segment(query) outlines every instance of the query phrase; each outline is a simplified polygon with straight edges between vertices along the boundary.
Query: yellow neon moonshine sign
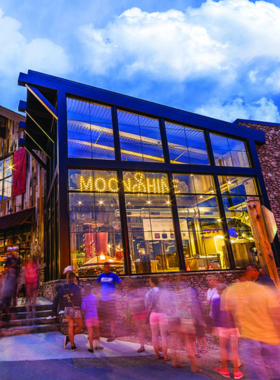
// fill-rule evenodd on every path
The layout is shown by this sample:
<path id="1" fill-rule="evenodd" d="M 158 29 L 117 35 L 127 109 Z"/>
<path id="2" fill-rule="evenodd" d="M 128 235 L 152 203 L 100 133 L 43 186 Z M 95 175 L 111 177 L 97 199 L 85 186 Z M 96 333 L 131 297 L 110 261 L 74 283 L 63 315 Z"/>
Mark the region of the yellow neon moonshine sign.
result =
<path id="1" fill-rule="evenodd" d="M 142 173 L 135 173 L 132 177 L 123 180 L 124 191 L 127 193 L 143 193 L 164 194 L 170 192 L 168 181 L 166 177 L 156 178 L 147 177 Z M 117 177 L 106 178 L 101 176 L 97 177 L 80 175 L 78 182 L 79 184 L 79 189 L 81 192 L 86 191 L 97 192 L 101 193 L 106 192 L 110 192 L 115 193 L 119 191 L 119 183 Z M 179 181 L 176 179 L 173 180 L 173 185 L 175 193 L 180 193 L 179 186 Z"/>

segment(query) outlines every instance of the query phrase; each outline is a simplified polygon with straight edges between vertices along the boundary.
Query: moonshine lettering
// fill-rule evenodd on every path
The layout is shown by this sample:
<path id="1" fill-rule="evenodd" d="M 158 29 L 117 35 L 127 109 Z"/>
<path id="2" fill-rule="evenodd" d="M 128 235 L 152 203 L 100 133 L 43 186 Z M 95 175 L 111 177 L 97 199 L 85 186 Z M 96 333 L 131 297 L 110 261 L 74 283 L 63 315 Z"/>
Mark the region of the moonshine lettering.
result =
<path id="1" fill-rule="evenodd" d="M 131 174 L 131 177 L 123 180 L 123 185 L 125 193 L 136 193 L 140 194 L 144 193 L 159 194 L 169 193 L 170 192 L 168 180 L 165 176 L 154 178 L 150 176 L 146 178 L 144 173 L 138 173 Z M 78 188 L 81 192 L 86 191 L 102 193 L 107 192 L 115 193 L 119 191 L 119 183 L 116 177 L 97 176 L 99 177 L 81 175 L 78 180 Z M 176 193 L 180 193 L 179 186 L 179 182 L 176 178 L 173 182 L 174 192 Z"/>

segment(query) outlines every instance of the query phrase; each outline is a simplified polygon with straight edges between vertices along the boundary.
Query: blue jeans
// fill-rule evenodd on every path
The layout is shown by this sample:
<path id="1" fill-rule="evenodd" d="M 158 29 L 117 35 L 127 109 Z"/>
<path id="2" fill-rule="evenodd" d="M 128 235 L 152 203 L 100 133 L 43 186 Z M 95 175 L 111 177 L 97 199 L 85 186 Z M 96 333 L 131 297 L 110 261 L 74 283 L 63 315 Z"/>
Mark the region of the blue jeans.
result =
<path id="1" fill-rule="evenodd" d="M 280 380 L 280 345 L 272 345 L 248 339 L 242 339 L 241 352 L 241 357 L 244 361 L 244 364 L 248 372 L 249 378 L 253 380 Z"/>

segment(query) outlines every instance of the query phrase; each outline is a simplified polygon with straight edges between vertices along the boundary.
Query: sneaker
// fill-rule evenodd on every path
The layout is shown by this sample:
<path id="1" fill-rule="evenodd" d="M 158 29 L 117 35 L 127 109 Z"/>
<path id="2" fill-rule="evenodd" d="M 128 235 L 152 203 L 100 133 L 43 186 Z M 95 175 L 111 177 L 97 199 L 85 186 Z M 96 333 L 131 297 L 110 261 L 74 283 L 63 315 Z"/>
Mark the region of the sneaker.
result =
<path id="1" fill-rule="evenodd" d="M 65 314 L 64 310 L 61 310 L 59 313 L 59 315 L 64 314 Z"/>
<path id="2" fill-rule="evenodd" d="M 113 333 L 107 340 L 107 342 L 111 342 L 115 340 L 115 336 Z"/>
<path id="3" fill-rule="evenodd" d="M 71 350 L 72 352 L 77 350 L 78 349 L 77 346 L 73 345 L 75 346 L 71 346 Z"/>
<path id="4" fill-rule="evenodd" d="M 64 349 L 66 349 L 67 345 L 70 341 L 68 336 L 69 335 L 65 336 L 64 341 Z"/>
<path id="5" fill-rule="evenodd" d="M 222 375 L 223 377 L 230 378 L 230 374 L 228 370 L 223 368 L 222 366 L 217 367 L 219 368 L 214 368 L 213 370 L 218 373 Z"/>
<path id="6" fill-rule="evenodd" d="M 243 373 L 240 371 L 236 372 L 234 372 L 234 379 L 241 379 L 243 377 Z"/>
<path id="7" fill-rule="evenodd" d="M 48 316 L 46 319 L 49 320 L 57 318 L 54 316 Z"/>
<path id="8" fill-rule="evenodd" d="M 93 353 L 94 353 L 94 350 L 92 349 L 88 349 L 88 352 Z"/>

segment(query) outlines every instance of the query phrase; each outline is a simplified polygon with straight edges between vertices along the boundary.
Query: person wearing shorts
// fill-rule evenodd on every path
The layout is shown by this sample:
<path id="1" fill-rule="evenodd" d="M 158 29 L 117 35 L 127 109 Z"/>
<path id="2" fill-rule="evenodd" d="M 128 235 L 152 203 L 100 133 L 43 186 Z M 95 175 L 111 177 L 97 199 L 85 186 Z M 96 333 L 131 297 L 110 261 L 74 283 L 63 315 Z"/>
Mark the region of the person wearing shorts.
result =
<path id="1" fill-rule="evenodd" d="M 88 332 L 88 338 L 90 346 L 88 350 L 90 353 L 94 353 L 94 350 L 99 350 L 103 349 L 100 342 L 99 323 L 98 315 L 97 311 L 98 301 L 96 296 L 92 292 L 91 284 L 86 284 L 85 291 L 82 304 L 81 309 L 84 314 L 85 324 L 87 328 Z M 94 338 L 95 334 L 95 342 L 93 342 Z M 93 343 L 95 343 L 95 347 L 93 347 Z"/>
<path id="2" fill-rule="evenodd" d="M 67 282 L 58 292 L 56 296 L 57 299 L 63 298 L 65 316 L 67 320 L 68 324 L 68 335 L 65 336 L 64 343 L 65 350 L 69 342 L 71 343 L 71 351 L 76 351 L 77 347 L 74 342 L 74 336 L 82 330 L 83 326 L 83 322 L 81 312 L 81 306 L 82 302 L 81 291 L 79 287 L 76 283 L 76 277 L 75 273 L 71 272 L 67 274 Z"/>
<path id="3" fill-rule="evenodd" d="M 99 320 L 102 321 L 106 321 L 106 320 L 110 322 L 111 331 L 111 335 L 108 337 L 107 342 L 111 342 L 115 340 L 115 321 L 117 317 L 116 306 L 115 284 L 121 284 L 121 279 L 117 275 L 111 271 L 110 263 L 106 262 L 104 264 L 104 272 L 98 276 L 96 282 L 101 283 L 101 299 L 99 303 Z"/>
<path id="4" fill-rule="evenodd" d="M 161 297 L 162 293 L 158 286 L 158 277 L 150 277 L 150 283 L 151 289 L 147 293 L 145 299 L 145 305 L 150 314 L 149 322 L 151 327 L 152 335 L 152 341 L 157 360 L 163 357 L 159 353 L 159 340 L 158 342 L 159 334 L 159 328 L 161 334 L 163 354 L 164 361 L 169 361 L 170 359 L 167 355 L 167 337 L 168 323 L 167 316 L 161 306 Z"/>
<path id="5" fill-rule="evenodd" d="M 213 299 L 212 308 L 213 322 L 219 337 L 220 344 L 221 358 L 222 366 L 215 368 L 214 367 L 214 371 L 219 373 L 225 377 L 230 377 L 229 372 L 227 366 L 228 354 L 227 349 L 227 345 L 230 349 L 232 354 L 232 359 L 234 367 L 234 378 L 239 379 L 243 377 L 243 373 L 238 370 L 241 365 L 238 350 L 238 344 L 239 332 L 238 328 L 236 328 L 234 320 L 231 312 L 229 311 L 222 310 L 221 305 L 221 298 L 219 298 Z M 217 286 L 217 290 L 220 297 L 222 296 L 223 291 L 228 287 L 224 284 L 220 284 Z"/>
<path id="6" fill-rule="evenodd" d="M 133 320 L 135 326 L 137 331 L 137 335 L 140 343 L 140 348 L 136 352 L 140 353 L 145 351 L 144 339 L 145 340 L 144 328 L 146 319 L 147 317 L 147 311 L 145 305 L 145 297 L 143 293 L 142 289 L 136 288 L 135 287 L 131 293 L 130 292 L 129 299 L 129 307 L 130 307 Z"/>

